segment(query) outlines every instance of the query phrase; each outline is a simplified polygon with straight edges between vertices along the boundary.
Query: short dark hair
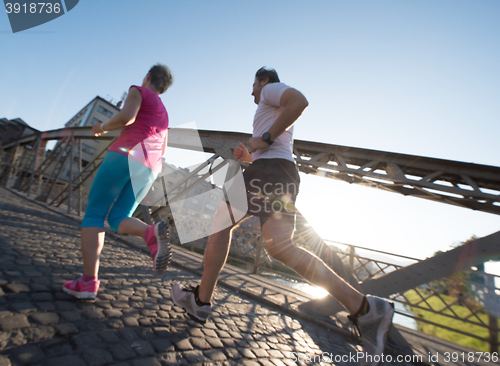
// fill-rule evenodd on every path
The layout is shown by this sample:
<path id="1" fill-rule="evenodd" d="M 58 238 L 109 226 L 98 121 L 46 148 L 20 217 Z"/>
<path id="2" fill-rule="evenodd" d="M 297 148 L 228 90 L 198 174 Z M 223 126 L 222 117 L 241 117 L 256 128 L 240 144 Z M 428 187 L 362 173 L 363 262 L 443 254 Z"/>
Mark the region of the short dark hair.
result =
<path id="1" fill-rule="evenodd" d="M 156 64 L 148 71 L 151 76 L 151 82 L 158 91 L 162 94 L 171 86 L 173 82 L 173 78 L 172 74 L 170 70 L 167 66 L 160 64 Z"/>
<path id="2" fill-rule="evenodd" d="M 256 73 L 255 76 L 257 80 L 262 81 L 267 78 L 269 79 L 269 83 L 281 82 L 280 81 L 280 80 L 277 73 L 275 69 L 269 68 L 265 67 L 261 67 Z"/>

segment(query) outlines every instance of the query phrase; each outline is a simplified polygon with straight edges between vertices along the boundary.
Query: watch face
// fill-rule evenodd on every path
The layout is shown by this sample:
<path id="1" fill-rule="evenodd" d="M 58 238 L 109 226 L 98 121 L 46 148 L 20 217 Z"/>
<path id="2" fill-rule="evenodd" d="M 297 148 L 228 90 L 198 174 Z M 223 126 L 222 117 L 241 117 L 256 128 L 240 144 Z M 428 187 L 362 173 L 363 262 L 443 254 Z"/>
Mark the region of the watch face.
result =
<path id="1" fill-rule="evenodd" d="M 265 132 L 262 136 L 262 140 L 269 144 L 270 145 L 271 145 L 273 141 L 272 142 L 270 138 L 270 134 L 269 132 Z"/>

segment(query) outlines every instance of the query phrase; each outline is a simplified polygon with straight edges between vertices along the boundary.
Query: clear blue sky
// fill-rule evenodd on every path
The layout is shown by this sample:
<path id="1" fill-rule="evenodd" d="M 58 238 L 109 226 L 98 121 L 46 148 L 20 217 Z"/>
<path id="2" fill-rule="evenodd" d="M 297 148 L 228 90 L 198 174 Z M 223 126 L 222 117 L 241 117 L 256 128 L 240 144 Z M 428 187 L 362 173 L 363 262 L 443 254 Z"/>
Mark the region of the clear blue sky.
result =
<path id="1" fill-rule="evenodd" d="M 250 132 L 255 106 L 250 94 L 255 70 L 264 65 L 276 68 L 284 82 L 302 91 L 311 104 L 296 126 L 294 138 L 499 166 L 500 148 L 500 0 L 466 1 L 459 0 L 377 1 L 205 1 L 123 0 L 81 1 L 72 11 L 50 23 L 12 35 L 6 13 L 0 14 L 0 117 L 21 118 L 34 127 L 43 130 L 59 128 L 96 95 L 117 101 L 131 84 L 139 84 L 150 66 L 157 62 L 165 63 L 173 70 L 175 85 L 162 97 L 169 112 L 172 126 L 195 121 L 200 129 Z M 304 176 L 298 206 L 313 225 L 323 236 L 331 239 L 422 258 L 475 235 L 483 236 L 500 230 L 500 217 L 335 181 Z"/>

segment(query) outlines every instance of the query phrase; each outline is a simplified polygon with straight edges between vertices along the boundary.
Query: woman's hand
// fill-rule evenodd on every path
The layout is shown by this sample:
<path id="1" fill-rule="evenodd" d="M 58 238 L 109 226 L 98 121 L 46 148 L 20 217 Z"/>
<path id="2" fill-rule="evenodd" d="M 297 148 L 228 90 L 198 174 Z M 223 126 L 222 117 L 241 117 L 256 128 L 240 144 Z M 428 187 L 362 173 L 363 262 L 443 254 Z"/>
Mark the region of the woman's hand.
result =
<path id="1" fill-rule="evenodd" d="M 104 131 L 102 127 L 103 124 L 104 123 L 100 122 L 95 124 L 92 126 L 92 131 L 96 137 L 102 134 L 106 133 L 106 131 Z"/>
<path id="2" fill-rule="evenodd" d="M 235 158 L 236 159 L 240 161 L 245 162 L 252 163 L 252 157 L 250 153 L 246 147 L 240 142 L 239 141 L 239 146 L 235 148 L 233 153 Z"/>

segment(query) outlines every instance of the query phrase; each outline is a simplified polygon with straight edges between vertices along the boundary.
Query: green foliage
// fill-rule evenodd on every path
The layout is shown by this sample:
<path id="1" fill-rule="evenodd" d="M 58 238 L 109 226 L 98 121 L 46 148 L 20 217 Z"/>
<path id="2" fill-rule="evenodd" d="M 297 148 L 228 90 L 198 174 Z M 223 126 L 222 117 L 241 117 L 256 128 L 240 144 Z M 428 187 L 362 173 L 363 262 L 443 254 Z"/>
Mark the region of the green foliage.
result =
<path id="1" fill-rule="evenodd" d="M 489 331 L 486 327 L 481 325 L 480 321 L 484 322 L 487 326 L 489 323 L 489 318 L 487 314 L 483 312 L 477 313 L 477 317 L 474 315 L 467 319 L 477 324 L 470 324 L 456 318 L 454 319 L 425 310 L 410 306 L 410 311 L 412 311 L 417 318 L 417 325 L 419 330 L 425 333 L 485 352 L 490 352 L 489 343 L 484 341 L 432 325 L 418 320 L 419 318 L 472 334 L 482 338 L 489 339 Z M 417 304 L 423 308 L 430 308 L 435 311 L 443 310 L 447 306 L 456 302 L 456 297 L 445 295 L 440 295 L 441 299 L 437 296 L 433 296 L 426 300 L 429 305 L 424 302 Z M 452 315 L 456 314 L 459 318 L 464 319 L 471 315 L 472 312 L 465 306 L 458 303 L 443 311 L 443 314 Z M 406 291 L 404 295 L 410 303 L 415 304 L 421 301 L 421 296 L 426 298 L 429 294 L 428 290 L 419 289 Z"/>

